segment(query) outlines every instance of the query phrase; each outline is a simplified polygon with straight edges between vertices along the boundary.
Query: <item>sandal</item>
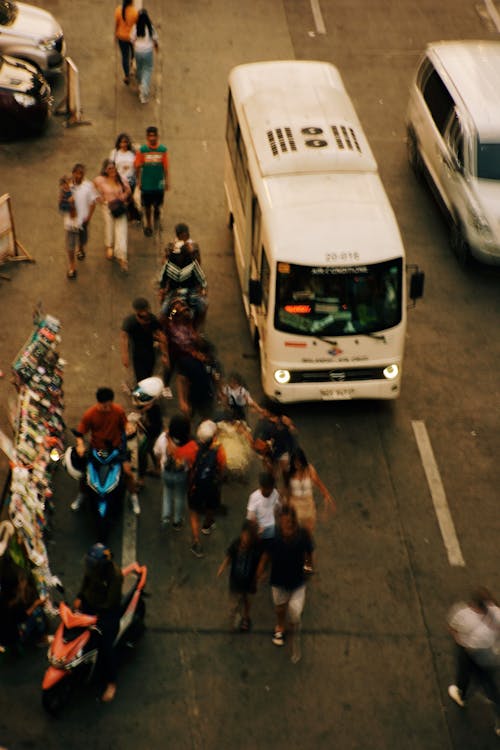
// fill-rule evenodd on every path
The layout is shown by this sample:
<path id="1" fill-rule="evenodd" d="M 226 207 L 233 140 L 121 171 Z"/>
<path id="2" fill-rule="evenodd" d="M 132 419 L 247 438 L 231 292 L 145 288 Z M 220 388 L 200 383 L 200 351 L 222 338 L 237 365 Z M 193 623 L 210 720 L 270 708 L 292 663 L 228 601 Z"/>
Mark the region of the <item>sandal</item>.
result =
<path id="1" fill-rule="evenodd" d="M 273 644 L 279 647 L 284 646 L 284 641 L 285 641 L 283 632 L 275 630 L 272 639 Z"/>
<path id="2" fill-rule="evenodd" d="M 80 249 L 76 254 L 76 258 L 79 260 L 84 260 L 86 256 L 85 251 L 82 249 Z"/>
<path id="3" fill-rule="evenodd" d="M 243 616 L 240 623 L 239 630 L 243 632 L 247 632 L 249 631 L 251 626 L 251 622 L 250 618 L 244 617 Z"/>
<path id="4" fill-rule="evenodd" d="M 69 270 L 67 273 L 67 278 L 71 280 L 75 280 L 77 276 L 77 272 L 74 268 L 73 270 Z"/>

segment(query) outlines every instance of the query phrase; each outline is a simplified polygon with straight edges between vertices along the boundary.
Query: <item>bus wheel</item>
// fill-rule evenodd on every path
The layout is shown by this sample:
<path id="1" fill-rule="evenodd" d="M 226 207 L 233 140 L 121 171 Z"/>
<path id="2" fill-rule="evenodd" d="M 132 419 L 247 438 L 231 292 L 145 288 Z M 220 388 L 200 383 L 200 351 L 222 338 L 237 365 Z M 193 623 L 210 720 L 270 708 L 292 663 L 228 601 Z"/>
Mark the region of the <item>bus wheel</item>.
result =
<path id="1" fill-rule="evenodd" d="M 229 230 L 232 230 L 234 225 L 234 217 L 231 211 L 229 214 L 228 220 L 228 224 L 227 225 Z"/>

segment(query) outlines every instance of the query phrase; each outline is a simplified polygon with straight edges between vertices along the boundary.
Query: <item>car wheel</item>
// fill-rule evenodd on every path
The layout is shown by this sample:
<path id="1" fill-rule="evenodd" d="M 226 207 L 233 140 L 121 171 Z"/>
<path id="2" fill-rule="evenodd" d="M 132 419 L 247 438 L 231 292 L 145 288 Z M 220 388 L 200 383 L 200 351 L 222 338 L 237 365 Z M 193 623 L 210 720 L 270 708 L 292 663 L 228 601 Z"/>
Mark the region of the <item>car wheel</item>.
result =
<path id="1" fill-rule="evenodd" d="M 409 128 L 407 132 L 407 150 L 408 160 L 416 176 L 420 178 L 423 173 L 423 165 L 421 156 L 419 151 L 415 134 L 413 130 Z"/>
<path id="2" fill-rule="evenodd" d="M 470 248 L 460 225 L 455 222 L 453 222 L 451 229 L 450 241 L 452 249 L 461 267 L 465 268 L 468 264 L 470 260 Z"/>

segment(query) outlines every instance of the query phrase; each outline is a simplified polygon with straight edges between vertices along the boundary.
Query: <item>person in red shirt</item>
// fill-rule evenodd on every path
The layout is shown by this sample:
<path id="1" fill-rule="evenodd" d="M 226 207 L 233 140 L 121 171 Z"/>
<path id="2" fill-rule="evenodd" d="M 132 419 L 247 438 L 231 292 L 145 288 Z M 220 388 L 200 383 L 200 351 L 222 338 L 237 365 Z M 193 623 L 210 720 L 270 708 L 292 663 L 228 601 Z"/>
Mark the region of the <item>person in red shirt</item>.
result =
<path id="1" fill-rule="evenodd" d="M 119 405 L 114 403 L 114 391 L 108 387 L 99 387 L 96 392 L 96 399 L 97 403 L 85 411 L 75 433 L 76 437 L 76 450 L 79 456 L 84 456 L 86 452 L 84 436 L 90 432 L 90 448 L 98 450 L 111 450 L 117 448 L 125 449 L 126 445 L 125 429 L 127 420 L 125 410 Z M 123 467 L 126 483 L 134 513 L 138 515 L 140 511 L 136 484 L 129 461 L 124 459 Z M 78 510 L 83 502 L 84 497 L 81 491 L 71 506 L 72 510 Z"/>

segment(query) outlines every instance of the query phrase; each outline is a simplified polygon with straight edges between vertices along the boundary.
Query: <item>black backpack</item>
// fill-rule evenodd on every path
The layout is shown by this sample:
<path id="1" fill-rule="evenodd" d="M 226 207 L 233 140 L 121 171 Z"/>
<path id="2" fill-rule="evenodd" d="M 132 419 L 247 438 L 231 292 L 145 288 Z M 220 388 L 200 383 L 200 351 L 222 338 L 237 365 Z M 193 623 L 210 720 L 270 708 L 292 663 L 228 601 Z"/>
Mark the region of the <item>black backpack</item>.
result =
<path id="1" fill-rule="evenodd" d="M 192 492 L 200 493 L 209 492 L 218 486 L 218 477 L 217 456 L 218 446 L 213 447 L 209 445 L 201 445 L 196 456 L 192 471 L 190 484 Z"/>

